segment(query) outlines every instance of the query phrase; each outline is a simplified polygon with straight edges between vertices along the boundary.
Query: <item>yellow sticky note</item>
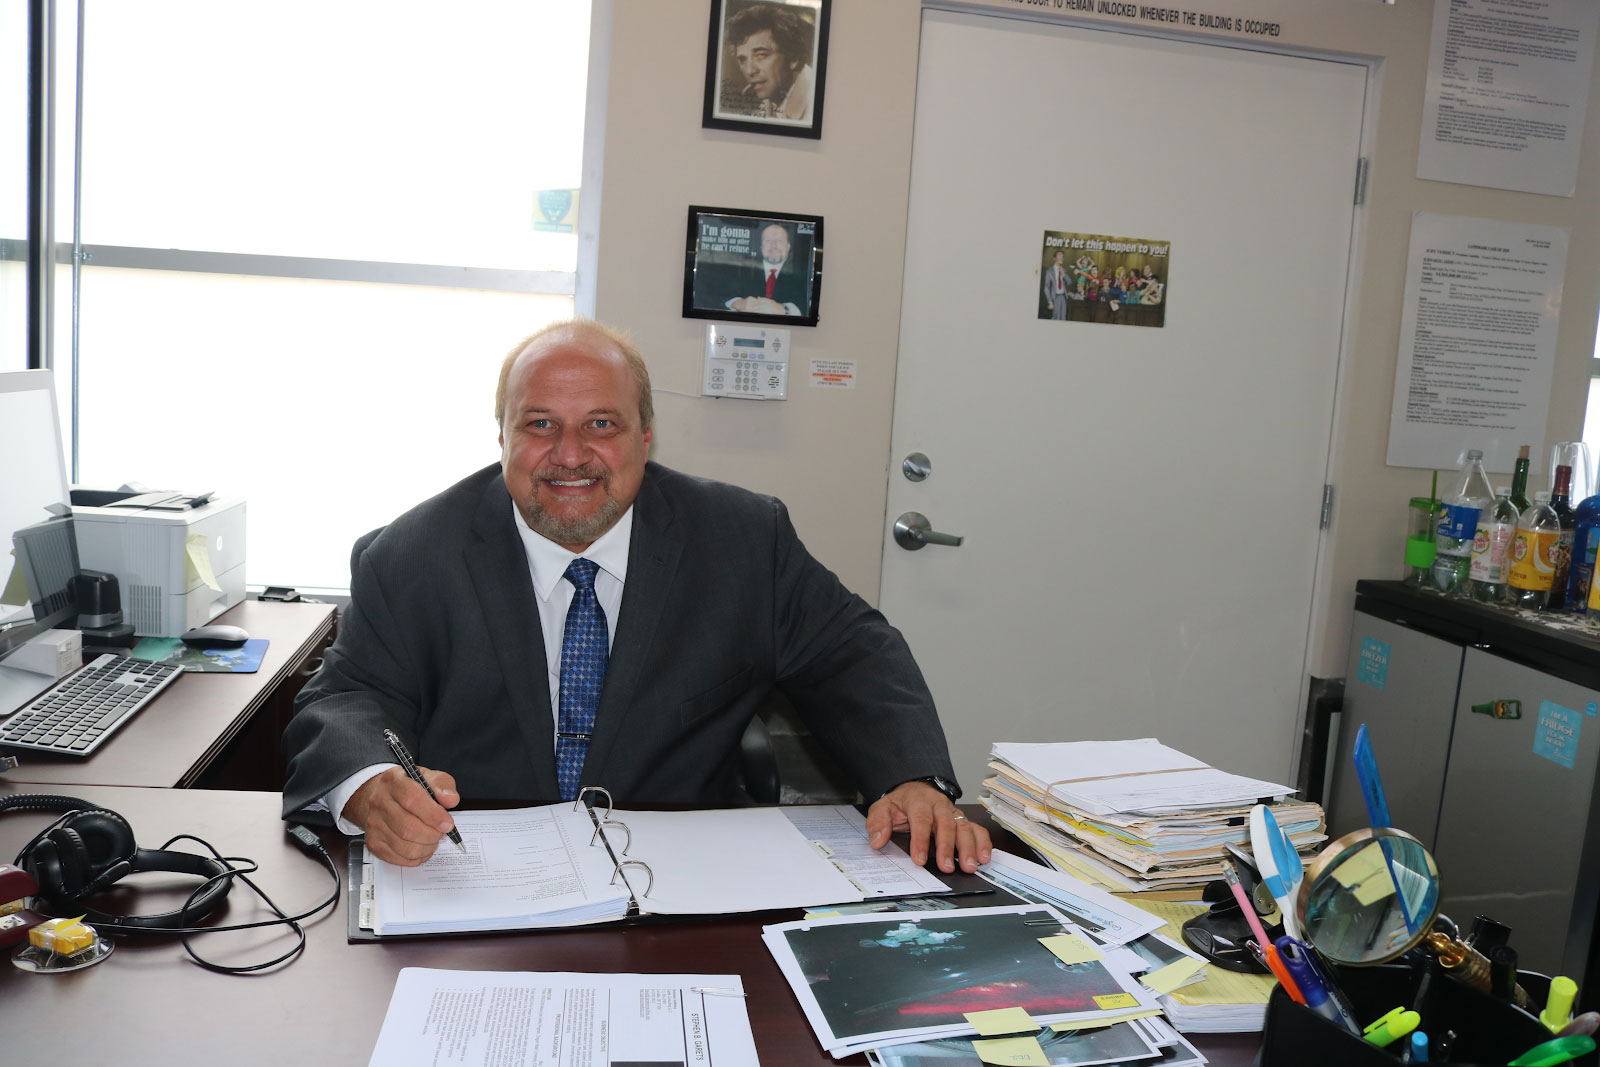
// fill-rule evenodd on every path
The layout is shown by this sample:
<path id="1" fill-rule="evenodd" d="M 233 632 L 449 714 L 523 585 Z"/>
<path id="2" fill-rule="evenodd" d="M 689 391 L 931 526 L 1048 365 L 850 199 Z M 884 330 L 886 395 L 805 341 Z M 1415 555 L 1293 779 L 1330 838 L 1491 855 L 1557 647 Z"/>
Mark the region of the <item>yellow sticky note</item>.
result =
<path id="1" fill-rule="evenodd" d="M 1074 934 L 1064 934 L 1038 939 L 1045 947 L 1064 963 L 1070 965 L 1103 959 L 1102 953 L 1096 948 Z"/>
<path id="2" fill-rule="evenodd" d="M 187 560 L 187 576 L 190 580 L 197 578 L 206 586 L 215 591 L 222 591 L 214 574 L 207 546 L 207 539 L 205 535 L 191 535 L 186 538 L 185 545 Z"/>
<path id="3" fill-rule="evenodd" d="M 1336 865 L 1331 873 L 1337 881 L 1348 888 L 1353 888 L 1378 871 L 1386 869 L 1381 847 L 1377 842 L 1371 842 L 1359 852 Z"/>
<path id="4" fill-rule="evenodd" d="M 972 1042 L 974 1051 L 983 1062 L 1008 1067 L 1051 1067 L 1036 1037 L 1029 1036 L 1017 1037 L 990 1039 L 977 1039 Z"/>
<path id="5" fill-rule="evenodd" d="M 1187 982 L 1207 965 L 1205 961 L 1186 957 L 1140 977 L 1142 984 L 1159 993 L 1165 994 L 1170 993 Z"/>
<path id="6" fill-rule="evenodd" d="M 0 592 L 0 605 L 20 606 L 29 603 L 29 595 L 22 567 L 16 564 L 14 548 L 11 553 L 12 558 L 7 564 L 10 573 L 4 588 Z"/>
<path id="7" fill-rule="evenodd" d="M 1039 1031 L 1040 1025 L 1025 1010 L 1019 1007 L 1007 1008 L 964 1013 L 967 1021 L 972 1024 L 980 1035 L 988 1036 Z"/>
<path id="8" fill-rule="evenodd" d="M 1140 1008 L 1137 998 L 1127 993 L 1119 993 L 1092 997 L 1095 1003 L 1099 1009 Z"/>
<path id="9" fill-rule="evenodd" d="M 841 916 L 842 912 L 836 909 L 827 909 L 823 910 L 806 911 L 804 917 L 808 919 L 832 918 Z"/>
<path id="10" fill-rule="evenodd" d="M 1162 1015 L 1163 1011 L 1157 1007 L 1119 1014 L 1114 1016 L 1100 1017 L 1088 1022 L 1060 1022 L 1051 1024 L 1051 1030 L 1058 1032 L 1067 1032 L 1082 1029 L 1107 1027 L 1122 1022 Z"/>
<path id="11" fill-rule="evenodd" d="M 1396 886 L 1386 866 L 1378 870 L 1352 888 L 1353 895 L 1364 907 L 1396 894 Z"/>

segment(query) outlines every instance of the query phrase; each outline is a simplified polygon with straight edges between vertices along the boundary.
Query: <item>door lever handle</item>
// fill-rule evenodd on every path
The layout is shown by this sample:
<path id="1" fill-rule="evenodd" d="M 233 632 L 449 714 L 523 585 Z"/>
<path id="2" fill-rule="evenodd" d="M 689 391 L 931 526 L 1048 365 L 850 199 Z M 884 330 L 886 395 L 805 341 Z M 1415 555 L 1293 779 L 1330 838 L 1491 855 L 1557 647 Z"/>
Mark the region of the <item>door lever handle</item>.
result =
<path id="1" fill-rule="evenodd" d="M 934 531 L 931 522 L 921 513 L 906 512 L 896 520 L 893 531 L 894 540 L 904 549 L 914 551 L 931 544 L 955 547 L 963 543 L 963 537 Z"/>

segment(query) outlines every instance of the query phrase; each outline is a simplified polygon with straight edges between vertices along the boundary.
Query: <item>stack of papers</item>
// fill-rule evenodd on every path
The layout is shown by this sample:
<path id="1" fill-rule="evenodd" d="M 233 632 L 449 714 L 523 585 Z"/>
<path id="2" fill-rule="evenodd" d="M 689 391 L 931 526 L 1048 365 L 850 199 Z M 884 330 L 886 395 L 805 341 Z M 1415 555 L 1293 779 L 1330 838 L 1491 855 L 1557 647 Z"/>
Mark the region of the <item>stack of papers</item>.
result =
<path id="1" fill-rule="evenodd" d="M 1277 980 L 1272 976 L 1234 972 L 1208 965 L 1202 973 L 1202 980 L 1183 987 L 1161 997 L 1161 1007 L 1175 1028 L 1187 1033 L 1260 1032 L 1264 1027 L 1268 997 Z M 1141 899 L 1137 906 L 1163 921 L 1162 933 L 1169 938 L 1181 939 L 1181 926 L 1184 921 L 1205 910 L 1205 906 Z"/>
<path id="2" fill-rule="evenodd" d="M 792 987 L 821 1044 L 835 1057 L 910 1043 L 979 1037 L 1009 1040 L 1014 1037 L 1039 1042 L 1047 1025 L 1058 1024 L 1051 1031 L 1100 1027 L 1127 1020 L 1129 1013 L 1156 1014 L 1158 993 L 1137 981 L 1120 960 L 1127 953 L 1102 951 L 1084 931 L 1042 904 L 810 919 L 764 927 L 763 939 Z"/>
<path id="3" fill-rule="evenodd" d="M 764 940 L 788 979 L 823 1047 L 837 1057 L 865 1050 L 873 1067 L 977 1067 L 978 1063 L 1133 1064 L 1197 1067 L 1206 1060 L 1158 1017 L 1164 1009 L 1188 1018 L 1187 998 L 1214 999 L 1212 965 L 1181 944 L 1166 918 L 1064 873 L 997 849 L 978 874 L 1025 904 L 944 911 L 840 916 L 837 912 L 810 914 L 805 921 L 764 927 Z M 1203 1010 L 1200 1029 L 1219 1028 L 1217 1014 Z"/>
<path id="4" fill-rule="evenodd" d="M 1198 886 L 1221 876 L 1221 860 L 1227 843 L 1248 847 L 1250 808 L 1265 802 L 1296 848 L 1305 853 L 1327 839 L 1321 805 L 1288 799 L 1292 787 L 1225 773 L 1149 738 L 1128 741 L 1036 744 L 998 743 L 993 746 L 984 804 L 996 821 L 1028 843 L 1051 865 L 1114 890 L 1135 892 Z"/>

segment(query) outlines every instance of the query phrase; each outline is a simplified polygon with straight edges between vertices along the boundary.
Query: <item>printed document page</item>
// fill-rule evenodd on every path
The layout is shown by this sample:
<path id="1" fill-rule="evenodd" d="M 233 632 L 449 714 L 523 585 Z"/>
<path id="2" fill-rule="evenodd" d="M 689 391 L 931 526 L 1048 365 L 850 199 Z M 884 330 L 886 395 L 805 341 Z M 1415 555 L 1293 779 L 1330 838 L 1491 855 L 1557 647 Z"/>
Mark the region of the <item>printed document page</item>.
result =
<path id="1" fill-rule="evenodd" d="M 863 894 L 796 829 L 779 808 L 742 808 L 738 809 L 658 812 L 615 811 L 610 818 L 627 824 L 632 841 L 625 859 L 647 863 L 654 880 L 634 867 L 625 871 L 643 912 L 651 914 L 719 914 L 783 908 L 801 908 L 863 900 Z M 620 853 L 623 841 L 615 831 L 607 830 L 614 849 Z"/>
<path id="2" fill-rule="evenodd" d="M 368 1067 L 432 1067 L 445 1063 L 470 1067 L 499 1067 L 514 1064 L 536 1067 L 604 1067 L 621 1063 L 682 1065 L 692 1067 L 757 1067 L 758 1062 L 739 975 L 487 972 L 403 968 Z"/>
<path id="3" fill-rule="evenodd" d="M 898 897 L 950 893 L 949 887 L 924 868 L 916 865 L 905 851 L 892 841 L 879 851 L 870 847 L 865 817 L 850 805 L 797 805 L 781 808 L 790 823 L 843 873 L 865 897 Z"/>
<path id="4" fill-rule="evenodd" d="M 432 857 L 419 867 L 402 867 L 375 860 L 376 933 L 414 933 L 498 929 L 579 922 L 621 917 L 627 910 L 628 894 L 624 886 L 609 886 L 615 868 L 603 843 L 590 844 L 594 826 L 586 810 L 571 811 L 571 804 L 496 811 L 462 811 L 454 815 L 466 852 L 444 839 Z"/>

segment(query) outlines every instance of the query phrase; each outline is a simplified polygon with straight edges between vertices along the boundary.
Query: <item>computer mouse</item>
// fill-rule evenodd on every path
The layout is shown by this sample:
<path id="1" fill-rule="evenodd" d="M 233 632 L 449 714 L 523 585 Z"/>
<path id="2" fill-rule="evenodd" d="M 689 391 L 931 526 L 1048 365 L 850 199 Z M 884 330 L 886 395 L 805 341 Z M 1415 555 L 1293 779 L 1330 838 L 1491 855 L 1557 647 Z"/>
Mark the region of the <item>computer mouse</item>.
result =
<path id="1" fill-rule="evenodd" d="M 202 649 L 239 646 L 249 639 L 249 633 L 241 627 L 217 624 L 197 627 L 189 630 L 180 636 L 180 641 L 193 648 Z"/>

